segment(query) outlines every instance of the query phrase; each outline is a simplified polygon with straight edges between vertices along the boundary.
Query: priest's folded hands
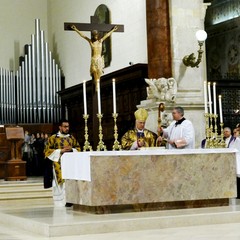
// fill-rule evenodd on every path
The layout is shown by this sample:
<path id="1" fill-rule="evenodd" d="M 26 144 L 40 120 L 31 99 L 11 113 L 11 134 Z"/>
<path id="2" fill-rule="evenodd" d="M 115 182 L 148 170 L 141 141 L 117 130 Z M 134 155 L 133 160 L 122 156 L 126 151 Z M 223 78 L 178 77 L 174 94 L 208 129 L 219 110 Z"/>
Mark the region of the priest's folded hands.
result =
<path id="1" fill-rule="evenodd" d="M 61 153 L 70 152 L 72 152 L 73 151 L 72 146 L 65 146 L 61 149 Z"/>
<path id="2" fill-rule="evenodd" d="M 144 147 L 145 146 L 145 142 L 143 138 L 141 138 L 137 140 L 137 143 L 138 147 Z"/>

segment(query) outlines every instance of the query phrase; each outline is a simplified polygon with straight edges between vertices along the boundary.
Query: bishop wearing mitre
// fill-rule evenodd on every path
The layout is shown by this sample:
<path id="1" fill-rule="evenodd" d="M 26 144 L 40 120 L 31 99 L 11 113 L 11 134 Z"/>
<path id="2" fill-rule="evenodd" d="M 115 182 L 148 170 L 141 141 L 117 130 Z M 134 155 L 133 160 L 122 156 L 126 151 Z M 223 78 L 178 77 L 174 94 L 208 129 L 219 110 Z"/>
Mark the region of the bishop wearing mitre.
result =
<path id="1" fill-rule="evenodd" d="M 124 150 L 137 150 L 142 148 L 143 147 L 154 147 L 156 142 L 157 136 L 155 133 L 145 128 L 145 124 L 148 117 L 148 113 L 145 109 L 141 108 L 139 108 L 134 114 L 136 119 L 135 124 L 135 128 L 131 130 L 128 130 L 123 136 L 121 140 L 122 148 Z"/>

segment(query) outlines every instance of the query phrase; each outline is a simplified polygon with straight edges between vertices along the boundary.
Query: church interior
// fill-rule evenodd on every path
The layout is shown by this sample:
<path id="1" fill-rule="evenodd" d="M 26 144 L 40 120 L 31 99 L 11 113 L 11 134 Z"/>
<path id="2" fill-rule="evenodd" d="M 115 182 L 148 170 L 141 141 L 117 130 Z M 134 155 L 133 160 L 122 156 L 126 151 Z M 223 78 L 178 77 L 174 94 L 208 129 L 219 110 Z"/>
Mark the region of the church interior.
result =
<path id="1" fill-rule="evenodd" d="M 62 239 L 66 240 L 83 239 L 164 239 L 168 240 L 195 239 L 239 239 L 240 202 L 237 181 L 240 168 L 237 163 L 238 150 L 225 148 L 223 131 L 226 126 L 233 131 L 240 122 L 240 4 L 239 0 L 147 0 L 80 0 L 57 1 L 53 0 L 1 0 L 0 28 L 2 33 L 0 40 L 0 210 L 0 239 Z M 51 190 L 43 187 L 44 164 L 43 155 L 44 141 L 58 130 L 58 121 L 68 118 L 72 135 L 76 138 L 87 161 L 76 165 L 88 170 L 78 178 L 66 178 L 66 194 L 73 207 L 54 207 Z M 134 128 L 136 110 L 144 108 L 147 112 L 146 128 L 157 134 L 159 126 L 168 127 L 172 121 L 172 109 L 177 106 L 183 107 L 185 118 L 192 122 L 195 133 L 195 149 L 181 149 L 176 153 L 162 147 L 137 151 L 121 151 L 121 139 L 128 130 Z M 117 27 L 102 44 L 103 72 L 96 82 L 94 73 L 93 46 L 87 42 L 93 39 L 93 31 L 98 29 L 100 37 L 104 37 L 113 27 Z M 30 154 L 25 144 L 26 136 L 34 147 Z M 84 34 L 84 38 L 73 31 L 73 24 Z M 70 168 L 63 158 L 62 164 L 66 169 Z M 206 149 L 202 149 L 202 140 L 206 140 Z M 42 140 L 41 145 L 36 140 L 39 136 Z"/>

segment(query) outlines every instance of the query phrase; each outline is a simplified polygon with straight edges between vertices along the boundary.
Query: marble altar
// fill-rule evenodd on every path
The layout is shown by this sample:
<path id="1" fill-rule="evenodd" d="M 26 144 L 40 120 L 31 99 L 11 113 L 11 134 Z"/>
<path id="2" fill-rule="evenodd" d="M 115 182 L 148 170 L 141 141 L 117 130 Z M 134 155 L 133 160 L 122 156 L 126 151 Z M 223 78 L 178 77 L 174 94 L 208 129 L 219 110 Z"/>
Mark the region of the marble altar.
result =
<path id="1" fill-rule="evenodd" d="M 220 205 L 226 205 L 230 198 L 235 198 L 237 194 L 236 187 L 236 150 L 232 149 L 207 149 L 169 150 L 157 148 L 153 150 L 125 151 L 89 152 L 81 152 L 64 154 L 61 161 L 63 178 L 66 179 L 66 201 L 74 204 L 74 206 L 86 206 L 90 207 L 103 206 L 125 206 L 130 205 L 134 206 L 148 204 L 161 203 L 161 209 L 172 208 L 174 205 L 182 207 L 191 201 L 191 207 L 195 201 L 199 207 L 203 203 L 210 206 L 213 204 Z M 83 174 L 80 173 L 81 168 L 85 169 Z"/>

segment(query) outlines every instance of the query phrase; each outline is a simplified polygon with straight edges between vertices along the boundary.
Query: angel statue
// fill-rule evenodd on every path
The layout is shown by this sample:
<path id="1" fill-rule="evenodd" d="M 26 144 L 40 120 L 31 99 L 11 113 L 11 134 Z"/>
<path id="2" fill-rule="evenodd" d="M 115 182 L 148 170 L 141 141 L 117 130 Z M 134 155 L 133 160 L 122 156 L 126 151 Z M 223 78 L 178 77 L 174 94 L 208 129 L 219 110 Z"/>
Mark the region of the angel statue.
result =
<path id="1" fill-rule="evenodd" d="M 145 82 L 149 85 L 147 88 L 147 92 L 148 94 L 147 99 L 155 99 L 161 101 L 171 102 L 175 102 L 176 98 L 177 88 L 177 83 L 175 79 L 173 78 L 165 78 L 153 79 L 149 79 L 145 78 Z"/>

